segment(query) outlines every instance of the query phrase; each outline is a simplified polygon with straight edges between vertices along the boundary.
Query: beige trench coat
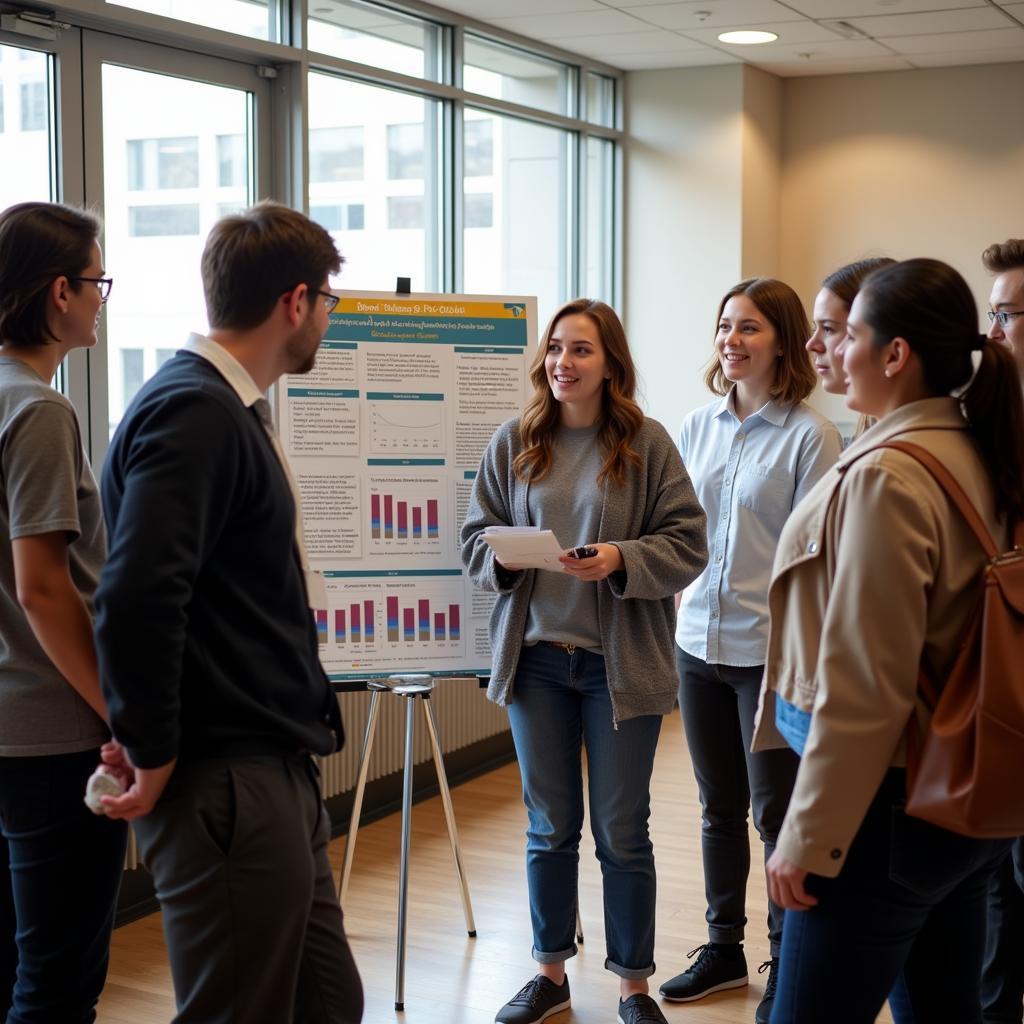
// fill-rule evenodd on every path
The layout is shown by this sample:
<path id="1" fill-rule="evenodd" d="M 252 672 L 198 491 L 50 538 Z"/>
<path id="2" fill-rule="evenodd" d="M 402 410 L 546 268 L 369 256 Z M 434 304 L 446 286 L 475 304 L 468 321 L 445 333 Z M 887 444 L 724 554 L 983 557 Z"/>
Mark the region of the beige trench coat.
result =
<path id="1" fill-rule="evenodd" d="M 959 513 L 927 471 L 912 457 L 892 449 L 871 452 L 843 471 L 859 453 L 894 436 L 926 447 L 951 470 L 983 517 L 998 544 L 1006 546 L 1007 526 L 996 521 L 992 484 L 955 398 L 938 398 L 909 403 L 883 419 L 845 451 L 839 461 L 795 509 L 779 540 L 769 592 L 770 624 L 765 673 L 753 742 L 754 751 L 786 744 L 777 727 L 777 711 L 793 713 L 807 725 L 806 742 L 790 806 L 776 847 L 788 860 L 813 873 L 833 877 L 839 873 L 853 839 L 888 767 L 904 764 L 906 730 L 913 714 L 926 726 L 928 711 L 916 690 L 919 666 L 940 683 L 952 664 L 959 641 L 976 604 L 985 554 Z"/>

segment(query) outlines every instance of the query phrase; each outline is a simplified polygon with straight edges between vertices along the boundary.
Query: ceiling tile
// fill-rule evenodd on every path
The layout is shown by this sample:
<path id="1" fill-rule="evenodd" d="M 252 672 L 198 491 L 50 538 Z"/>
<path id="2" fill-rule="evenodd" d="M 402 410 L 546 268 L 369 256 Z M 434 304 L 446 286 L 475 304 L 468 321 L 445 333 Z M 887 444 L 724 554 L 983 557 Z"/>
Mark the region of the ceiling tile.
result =
<path id="1" fill-rule="evenodd" d="M 1011 27 L 1014 23 L 996 7 L 984 7 L 954 10 L 845 19 L 853 25 L 874 38 L 929 34 L 954 33 Z"/>
<path id="2" fill-rule="evenodd" d="M 764 67 L 770 62 L 826 62 L 830 59 L 852 59 L 893 56 L 888 50 L 874 41 L 861 39 L 818 42 L 803 44 L 787 44 L 781 39 L 776 42 L 753 46 L 733 46 L 718 42 L 718 47 L 758 66 Z M 750 53 L 756 48 L 757 54 Z"/>
<path id="3" fill-rule="evenodd" d="M 649 31 L 650 25 L 625 13 L 610 9 L 575 13 L 546 13 L 524 16 L 493 18 L 487 19 L 492 23 L 509 31 L 557 44 L 561 37 L 604 34 L 620 32 L 632 32 Z"/>
<path id="4" fill-rule="evenodd" d="M 624 70 L 647 70 L 696 67 L 733 64 L 741 64 L 740 60 L 727 54 L 716 52 L 709 49 L 702 51 L 695 51 L 683 54 L 661 53 L 637 54 L 623 54 L 604 58 L 605 62 Z"/>
<path id="5" fill-rule="evenodd" d="M 1013 17 L 1020 22 L 1024 22 L 1024 3 L 1016 3 L 1012 4 L 1003 4 L 1002 7 L 1005 12 Z"/>
<path id="6" fill-rule="evenodd" d="M 986 0 L 786 0 L 787 5 L 814 19 L 827 19 L 836 18 L 848 20 L 855 17 L 864 17 L 886 14 L 888 15 L 987 6 Z"/>
<path id="7" fill-rule="evenodd" d="M 559 39 L 559 48 L 589 56 L 595 56 L 607 54 L 654 53 L 679 53 L 699 51 L 704 48 L 691 40 L 664 30 L 642 32 L 570 37 Z"/>
<path id="8" fill-rule="evenodd" d="M 694 0 L 598 0 L 604 5 L 608 7 L 632 11 L 636 8 L 651 6 L 665 6 L 672 2 L 679 4 L 692 3 Z"/>
<path id="9" fill-rule="evenodd" d="M 698 0 L 689 3 L 632 8 L 630 14 L 654 25 L 672 29 L 685 30 L 703 27 L 726 27 L 802 20 L 801 15 L 773 0 Z"/>
<path id="10" fill-rule="evenodd" d="M 1003 49 L 988 51 L 977 51 L 966 55 L 961 51 L 936 54 L 932 53 L 924 54 L 916 54 L 908 57 L 915 67 L 923 68 L 928 67 L 961 66 L 976 64 L 1003 63 L 1013 63 L 1024 61 L 1024 46 L 1013 49 Z"/>
<path id="11" fill-rule="evenodd" d="M 911 70 L 913 66 L 908 60 L 892 56 L 886 57 L 851 59 L 834 59 L 807 61 L 758 62 L 757 66 L 781 77 L 793 77 L 820 76 L 828 74 L 845 74 L 905 70 Z"/>
<path id="12" fill-rule="evenodd" d="M 590 12 L 607 10 L 607 6 L 595 0 L 516 0 L 515 10 L 517 15 L 549 14 L 571 12 Z M 508 16 L 510 7 L 508 0 L 442 0 L 443 8 L 480 20 L 488 20 Z"/>
<path id="13" fill-rule="evenodd" d="M 781 23 L 764 24 L 779 35 L 779 39 L 774 43 L 742 46 L 742 52 L 750 54 L 748 61 L 758 63 L 758 55 L 766 46 L 787 45 L 802 43 L 841 41 L 844 37 L 828 28 L 808 20 Z M 695 30 L 686 30 L 685 36 L 690 39 L 722 46 L 729 44 L 719 43 L 717 38 L 724 28 L 702 28 Z"/>
<path id="14" fill-rule="evenodd" d="M 913 36 L 903 36 L 891 38 L 881 37 L 878 40 L 900 54 L 944 53 L 957 52 L 965 55 L 986 50 L 1010 50 L 1019 47 L 1024 48 L 1024 28 L 1003 28 L 1001 29 L 959 33 L 954 38 L 947 34 L 932 34 Z"/>

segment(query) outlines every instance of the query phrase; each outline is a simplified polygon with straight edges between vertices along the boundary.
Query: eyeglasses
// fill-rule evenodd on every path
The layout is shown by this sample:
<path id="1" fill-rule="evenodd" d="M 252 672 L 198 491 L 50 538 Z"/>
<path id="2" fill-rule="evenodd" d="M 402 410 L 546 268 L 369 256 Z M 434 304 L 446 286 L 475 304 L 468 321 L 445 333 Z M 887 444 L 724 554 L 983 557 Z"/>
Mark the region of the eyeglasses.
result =
<path id="1" fill-rule="evenodd" d="M 335 310 L 340 301 L 340 297 L 331 293 L 315 290 L 316 293 L 322 297 L 325 310 L 329 314 Z"/>
<path id="2" fill-rule="evenodd" d="M 99 291 L 101 302 L 106 303 L 112 290 L 113 282 L 113 277 L 105 277 L 101 278 L 81 276 L 72 276 L 67 279 L 73 281 L 95 283 Z"/>
<path id="3" fill-rule="evenodd" d="M 1003 328 L 1007 327 L 1011 320 L 1024 316 L 1024 311 L 1006 311 L 1004 310 L 996 311 L 988 310 L 987 315 L 990 324 L 998 321 L 999 325 Z"/>

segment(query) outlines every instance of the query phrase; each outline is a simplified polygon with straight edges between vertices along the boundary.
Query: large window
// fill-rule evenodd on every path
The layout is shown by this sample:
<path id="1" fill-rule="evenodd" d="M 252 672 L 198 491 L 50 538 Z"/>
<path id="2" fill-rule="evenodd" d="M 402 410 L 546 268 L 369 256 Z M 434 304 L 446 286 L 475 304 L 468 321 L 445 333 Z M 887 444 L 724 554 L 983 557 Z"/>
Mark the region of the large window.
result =
<path id="1" fill-rule="evenodd" d="M 464 182 L 464 290 L 471 292 L 537 295 L 539 320 L 543 322 L 575 290 L 568 276 L 569 218 L 568 167 L 570 132 L 517 119 L 492 116 L 486 120 L 493 145 L 491 176 L 471 175 L 468 166 Z M 465 128 L 480 136 L 481 111 L 467 111 Z"/>
<path id="2" fill-rule="evenodd" d="M 107 0 L 108 3 L 161 15 L 188 23 L 207 26 L 259 39 L 277 39 L 276 26 L 277 4 L 257 0 Z"/>
<path id="3" fill-rule="evenodd" d="M 310 4 L 308 27 L 310 49 L 374 67 L 415 77 L 439 80 L 441 68 L 439 27 L 426 20 L 408 16 L 380 5 L 352 0 L 329 0 Z"/>
<path id="4" fill-rule="evenodd" d="M 310 170 L 310 181 L 316 183 L 361 180 L 364 176 L 363 125 L 351 125 L 342 127 L 313 128 L 309 134 Z"/>
<path id="5" fill-rule="evenodd" d="M 199 140 L 197 136 L 164 138 L 132 139 L 127 141 L 128 163 L 128 176 L 127 189 L 134 190 L 197 188 L 199 183 Z"/>
<path id="6" fill-rule="evenodd" d="M 0 45 L 0 175 L 0 210 L 16 202 L 31 200 L 48 200 L 55 198 L 51 176 L 51 152 L 54 141 L 54 128 L 50 116 L 51 63 L 48 55 L 29 49 Z"/>
<path id="7" fill-rule="evenodd" d="M 251 104 L 247 92 L 107 63 L 102 68 L 105 266 L 118 282 L 111 302 L 105 307 L 109 388 L 108 429 L 112 432 L 136 390 L 187 337 L 190 331 L 206 329 L 205 305 L 200 277 L 200 256 L 206 234 L 219 216 L 245 207 L 254 198 L 249 154 L 252 135 Z M 137 137 L 138 126 L 152 124 L 147 112 L 160 111 L 161 136 Z"/>
<path id="8" fill-rule="evenodd" d="M 309 76 L 310 166 L 308 199 L 311 215 L 334 234 L 346 261 L 337 284 L 346 288 L 393 290 L 397 276 L 410 277 L 415 291 L 440 291 L 444 285 L 439 243 L 442 233 L 442 205 L 440 193 L 440 102 L 409 93 L 361 84 L 314 71 Z"/>
<path id="9" fill-rule="evenodd" d="M 0 207 L 26 199 L 56 199 L 95 208 L 104 217 L 103 260 L 117 284 L 100 320 L 100 345 L 71 354 L 66 367 L 67 392 L 83 414 L 90 454 L 101 463 L 107 438 L 136 389 L 181 345 L 191 330 L 207 328 L 198 258 L 214 221 L 268 197 L 305 210 L 334 236 L 346 260 L 335 286 L 393 292 L 397 277 L 410 277 L 414 291 L 536 294 L 541 321 L 565 299 L 585 293 L 616 302 L 616 196 L 622 76 L 596 61 L 507 37 L 437 6 L 393 0 L 314 0 L 297 8 L 283 0 L 78 0 L 57 10 L 63 26 L 52 41 L 40 26 L 7 19 L 0 36 Z"/>
<path id="10" fill-rule="evenodd" d="M 565 64 L 544 58 L 515 47 L 467 34 L 465 38 L 463 75 L 465 88 L 469 91 L 560 114 L 570 114 L 572 70 Z"/>

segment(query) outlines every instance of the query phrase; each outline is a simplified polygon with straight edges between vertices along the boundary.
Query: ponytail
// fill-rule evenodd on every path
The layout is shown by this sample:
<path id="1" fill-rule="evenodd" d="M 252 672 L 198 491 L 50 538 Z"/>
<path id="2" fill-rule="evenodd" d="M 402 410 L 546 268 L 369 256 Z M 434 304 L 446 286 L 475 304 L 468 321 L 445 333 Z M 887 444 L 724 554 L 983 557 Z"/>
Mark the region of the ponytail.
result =
<path id="1" fill-rule="evenodd" d="M 1011 353 L 1004 345 L 990 340 L 981 347 L 981 362 L 968 388 L 961 397 L 962 405 L 994 484 L 997 513 L 1013 524 L 1024 521 L 1024 400 L 1018 368 Z"/>

